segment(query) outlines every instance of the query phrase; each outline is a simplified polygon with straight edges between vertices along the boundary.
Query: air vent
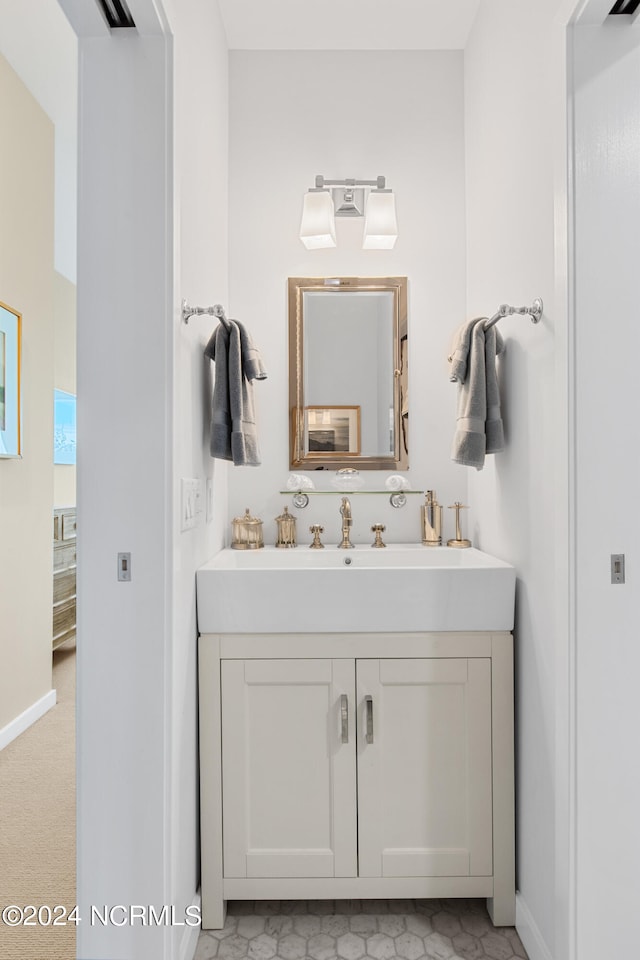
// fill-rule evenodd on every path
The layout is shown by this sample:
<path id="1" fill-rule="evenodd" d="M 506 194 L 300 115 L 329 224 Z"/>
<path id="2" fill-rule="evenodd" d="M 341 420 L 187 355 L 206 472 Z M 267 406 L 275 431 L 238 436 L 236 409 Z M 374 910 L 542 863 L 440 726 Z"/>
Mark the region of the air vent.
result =
<path id="1" fill-rule="evenodd" d="M 123 0 L 97 0 L 98 3 L 107 21 L 108 25 L 112 28 L 135 28 L 135 24 L 126 4 Z"/>
<path id="2" fill-rule="evenodd" d="M 637 11 L 640 6 L 640 0 L 617 0 L 610 11 L 610 15 L 632 15 Z"/>

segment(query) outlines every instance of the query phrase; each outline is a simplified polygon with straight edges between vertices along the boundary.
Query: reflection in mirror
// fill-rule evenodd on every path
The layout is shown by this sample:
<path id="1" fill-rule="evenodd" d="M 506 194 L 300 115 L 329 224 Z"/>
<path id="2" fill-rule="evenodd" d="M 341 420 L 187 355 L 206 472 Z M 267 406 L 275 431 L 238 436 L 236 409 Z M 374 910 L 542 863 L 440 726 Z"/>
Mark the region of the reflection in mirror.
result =
<path id="1" fill-rule="evenodd" d="M 336 469 L 356 465 L 361 469 L 408 469 L 408 408 L 407 385 L 408 350 L 407 327 L 407 279 L 391 278 L 289 278 L 289 358 L 291 431 L 290 466 L 311 469 Z"/>

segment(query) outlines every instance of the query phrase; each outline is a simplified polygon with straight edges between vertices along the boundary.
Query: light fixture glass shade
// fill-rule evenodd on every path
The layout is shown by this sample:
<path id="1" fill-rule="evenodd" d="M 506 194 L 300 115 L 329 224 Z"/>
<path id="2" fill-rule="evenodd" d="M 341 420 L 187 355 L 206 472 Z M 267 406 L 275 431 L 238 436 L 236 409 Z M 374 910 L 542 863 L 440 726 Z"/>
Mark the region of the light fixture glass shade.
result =
<path id="1" fill-rule="evenodd" d="M 391 249 L 395 244 L 398 234 L 395 206 L 395 198 L 392 191 L 384 191 L 372 190 L 367 200 L 363 244 L 363 249 Z"/>
<path id="2" fill-rule="evenodd" d="M 313 249 L 336 246 L 335 224 L 334 217 L 334 207 L 330 192 L 322 190 L 323 191 L 310 191 L 305 194 L 300 232 L 300 239 L 307 249 Z"/>

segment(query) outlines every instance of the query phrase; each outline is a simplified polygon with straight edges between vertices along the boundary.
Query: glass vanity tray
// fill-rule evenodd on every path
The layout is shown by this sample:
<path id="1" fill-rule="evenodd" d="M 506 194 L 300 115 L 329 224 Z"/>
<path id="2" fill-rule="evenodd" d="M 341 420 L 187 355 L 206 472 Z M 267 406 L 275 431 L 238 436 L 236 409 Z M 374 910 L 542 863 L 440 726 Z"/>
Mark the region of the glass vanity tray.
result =
<path id="1" fill-rule="evenodd" d="M 339 496 L 346 495 L 350 496 L 369 495 L 386 495 L 389 499 L 390 504 L 394 507 L 401 507 L 405 505 L 407 496 L 424 494 L 424 490 L 404 489 L 399 490 L 381 489 L 347 489 L 319 490 L 306 489 L 302 490 L 280 490 L 280 494 L 287 496 L 292 496 L 294 505 L 301 510 L 307 506 L 311 496 L 326 495 Z"/>
<path id="2" fill-rule="evenodd" d="M 382 490 L 378 489 L 374 490 L 361 488 L 356 490 L 347 488 L 341 489 L 336 488 L 331 490 L 317 490 L 313 489 L 295 490 L 279 490 L 280 494 L 296 496 L 299 493 L 303 493 L 309 496 L 324 495 L 348 495 L 352 496 L 359 495 L 390 495 L 398 493 L 402 493 L 406 495 L 424 495 L 424 490 L 407 489 L 397 490 L 386 489 Z"/>

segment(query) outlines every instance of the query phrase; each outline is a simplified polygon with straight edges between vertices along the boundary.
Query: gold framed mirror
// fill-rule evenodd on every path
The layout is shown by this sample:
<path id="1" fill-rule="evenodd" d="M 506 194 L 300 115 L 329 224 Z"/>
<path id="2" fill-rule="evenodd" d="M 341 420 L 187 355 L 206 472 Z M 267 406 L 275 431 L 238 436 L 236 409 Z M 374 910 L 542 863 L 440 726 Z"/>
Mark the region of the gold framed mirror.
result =
<path id="1" fill-rule="evenodd" d="M 289 366 L 290 466 L 309 470 L 354 467 L 358 469 L 407 470 L 409 465 L 408 442 L 408 372 L 407 277 L 363 278 L 345 277 L 321 278 L 289 278 Z"/>

